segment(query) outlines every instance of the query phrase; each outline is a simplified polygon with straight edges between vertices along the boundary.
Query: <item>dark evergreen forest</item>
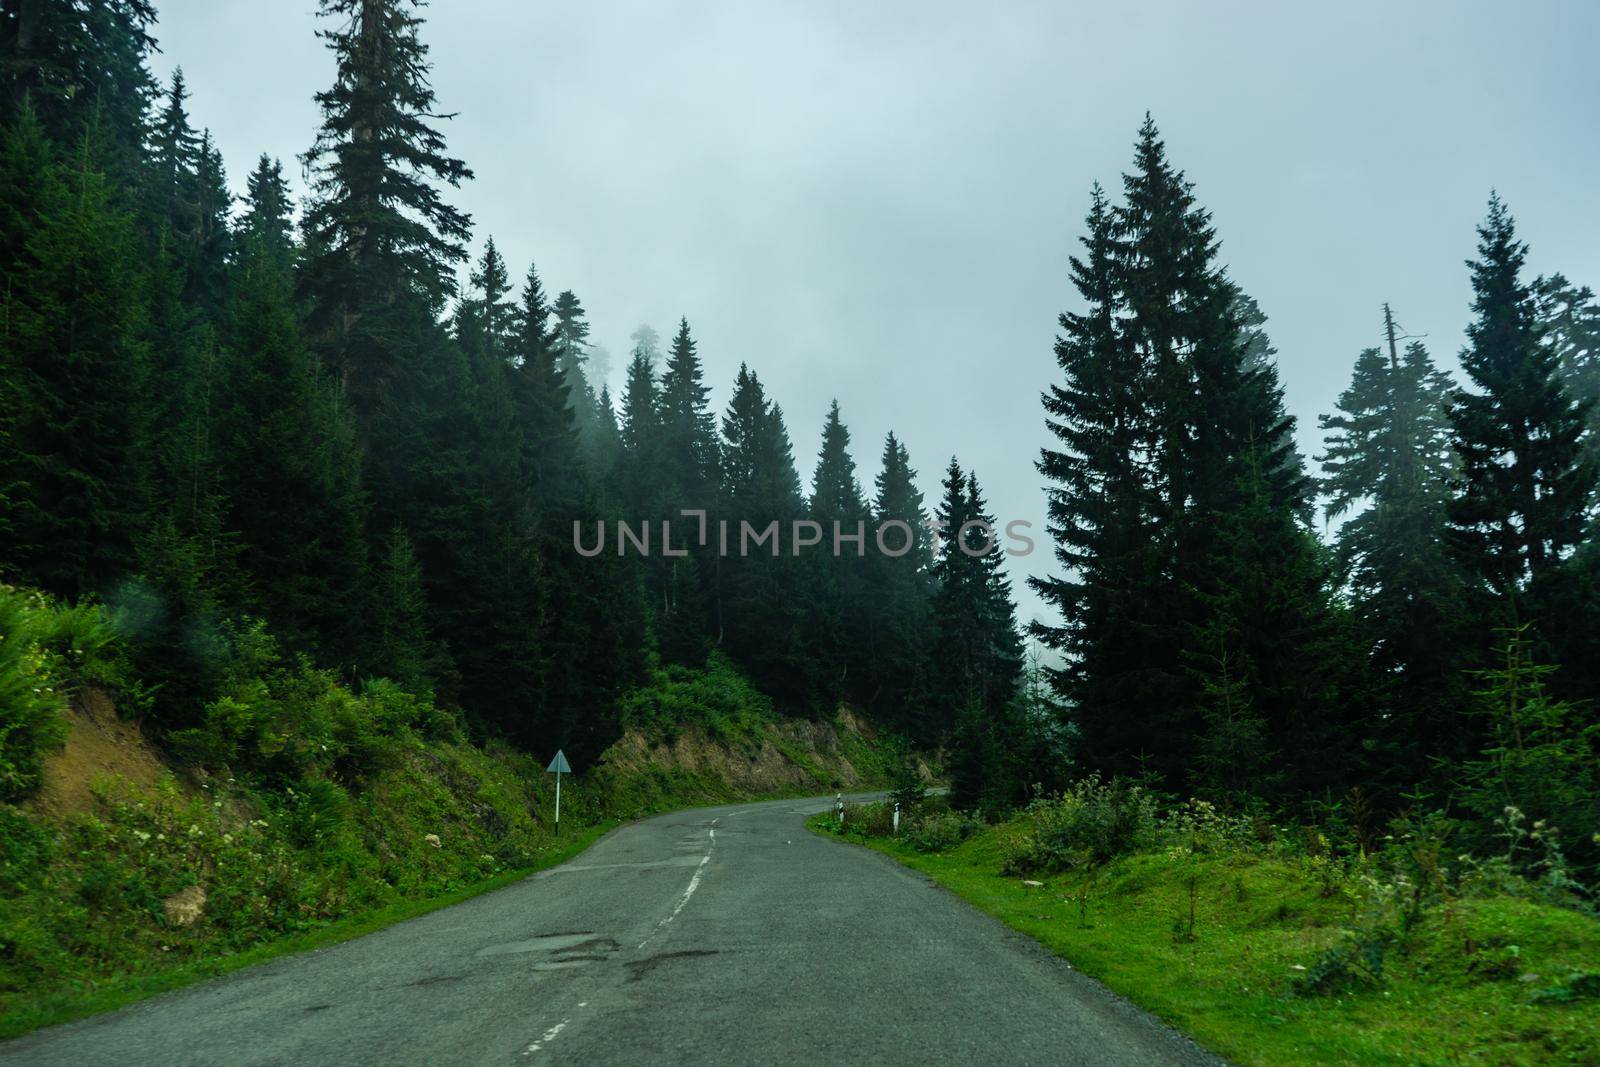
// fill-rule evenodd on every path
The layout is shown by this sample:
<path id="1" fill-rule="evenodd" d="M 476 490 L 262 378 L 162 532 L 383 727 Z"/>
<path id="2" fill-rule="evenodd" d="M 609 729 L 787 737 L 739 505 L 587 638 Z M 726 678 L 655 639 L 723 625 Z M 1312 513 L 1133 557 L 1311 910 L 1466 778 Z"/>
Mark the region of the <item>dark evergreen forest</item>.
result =
<path id="1" fill-rule="evenodd" d="M 193 728 L 239 659 L 270 633 L 277 653 L 357 679 L 383 677 L 463 710 L 475 730 L 588 763 L 621 733 L 620 699 L 656 666 L 727 656 L 788 714 L 827 717 L 844 701 L 921 746 L 943 749 L 957 802 L 999 811 L 1093 771 L 1223 803 L 1370 823 L 1415 806 L 1446 810 L 1486 833 L 1508 805 L 1558 829 L 1575 868 L 1593 875 L 1600 853 L 1600 540 L 1596 536 L 1600 419 L 1600 301 L 1563 275 L 1531 276 L 1509 206 L 1491 195 L 1470 272 L 1474 298 L 1459 382 L 1403 330 L 1405 293 L 1380 309 L 1312 463 L 1298 451 L 1263 314 L 1222 265 L 1211 217 L 1147 120 L 1119 189 L 1087 191 L 1086 233 L 1063 281 L 1055 382 L 1016 381 L 1016 412 L 1046 419 L 1055 443 L 1033 462 L 1048 498 L 1055 573 L 1035 586 L 1058 613 L 1049 624 L 1019 625 L 1000 543 L 969 552 L 948 533 L 997 522 L 974 470 L 948 455 L 912 457 L 896 435 L 864 444 L 877 469 L 859 470 L 843 408 L 787 414 L 751 365 L 740 368 L 725 410 L 713 410 L 693 325 L 637 334 L 620 397 L 588 376 L 589 326 L 581 297 L 527 263 L 506 263 L 481 221 L 452 207 L 452 191 L 472 178 L 436 108 L 421 10 L 410 0 L 319 0 L 337 77 L 314 91 L 322 126 L 307 133 L 305 202 L 293 204 L 280 159 L 258 158 L 238 199 L 209 133 L 191 124 L 183 76 L 154 81 L 155 11 L 147 0 L 4 0 L 0 13 L 0 575 L 7 583 L 107 605 L 136 659 L 158 730 Z M 684 510 L 721 522 L 868 530 L 861 550 L 721 553 Z M 575 551 L 574 525 L 670 522 L 684 555 Z M 807 494 L 790 441 L 791 416 L 823 420 Z M 919 533 L 905 555 L 877 552 L 871 530 L 895 521 Z M 942 470 L 937 499 L 923 499 L 917 469 Z M 1042 667 L 1026 663 L 1026 636 L 1049 650 Z"/>

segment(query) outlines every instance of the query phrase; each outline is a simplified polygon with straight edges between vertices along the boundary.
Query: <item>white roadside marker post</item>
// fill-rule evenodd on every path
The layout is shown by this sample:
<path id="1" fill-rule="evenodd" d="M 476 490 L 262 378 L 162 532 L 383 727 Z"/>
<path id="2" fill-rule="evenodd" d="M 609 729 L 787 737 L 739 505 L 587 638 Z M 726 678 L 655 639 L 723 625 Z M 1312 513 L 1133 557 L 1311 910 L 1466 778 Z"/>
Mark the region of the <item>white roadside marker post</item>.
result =
<path id="1" fill-rule="evenodd" d="M 898 836 L 900 821 L 900 802 L 895 801 L 893 811 L 893 831 L 895 836 Z"/>
<path id="2" fill-rule="evenodd" d="M 572 773 L 572 769 L 565 756 L 563 750 L 558 749 L 558 751 L 547 767 L 547 772 L 554 772 L 556 776 L 555 797 L 554 836 L 559 837 L 560 801 L 561 777 L 563 773 Z"/>
<path id="3" fill-rule="evenodd" d="M 836 800 L 835 805 L 838 823 L 841 830 L 844 826 L 845 814 L 844 803 L 842 799 L 842 793 L 836 793 Z"/>

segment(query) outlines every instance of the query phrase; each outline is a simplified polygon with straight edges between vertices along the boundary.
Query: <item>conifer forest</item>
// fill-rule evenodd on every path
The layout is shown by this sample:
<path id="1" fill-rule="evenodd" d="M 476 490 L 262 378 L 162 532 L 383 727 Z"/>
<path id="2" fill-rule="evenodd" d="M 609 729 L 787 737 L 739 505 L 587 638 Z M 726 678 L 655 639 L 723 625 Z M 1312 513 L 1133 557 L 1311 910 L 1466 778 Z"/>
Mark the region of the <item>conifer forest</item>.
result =
<path id="1" fill-rule="evenodd" d="M 1593 258 L 1562 273 L 1521 230 L 1514 185 L 1482 189 L 1476 216 L 1450 217 L 1458 241 L 1431 257 L 1438 283 L 1462 294 L 1455 321 L 1421 323 L 1403 286 L 1358 309 L 1368 326 L 1342 350 L 1337 398 L 1312 420 L 1294 414 L 1300 354 L 1280 350 L 1264 310 L 1230 268 L 1230 221 L 1249 204 L 1207 209 L 1227 183 L 1168 145 L 1189 142 L 1158 108 L 1132 107 L 1110 167 L 1054 175 L 1076 227 L 1036 230 L 1057 296 L 1050 373 L 1021 372 L 1005 352 L 971 353 L 998 402 L 891 385 L 811 411 L 767 384 L 793 376 L 759 352 L 715 352 L 714 304 L 635 329 L 614 369 L 582 279 L 501 252 L 564 211 L 536 201 L 509 218 L 466 213 L 462 192 L 502 160 L 460 158 L 454 136 L 474 119 L 436 72 L 429 44 L 454 2 L 317 0 L 326 78 L 302 87 L 319 115 L 298 157 L 228 158 L 194 113 L 209 91 L 164 52 L 153 0 L 3 0 L 0 21 L 0 818 L 10 910 L 0 910 L 0 996 L 88 979 L 67 956 L 142 963 L 62 934 L 106 914 L 174 927 L 170 880 L 140 904 L 88 890 L 73 919 L 18 902 L 74 864 L 37 808 L 84 693 L 106 693 L 182 783 L 232 782 L 267 823 L 282 812 L 306 855 L 302 885 L 346 888 L 194 950 L 230 953 L 345 912 L 466 886 L 490 867 L 415 882 L 376 845 L 385 777 L 414 762 L 421 782 L 435 746 L 538 773 L 559 748 L 579 771 L 617 763 L 633 731 L 671 745 L 685 730 L 725 742 L 756 720 L 833 731 L 844 708 L 883 752 L 859 780 L 947 818 L 970 821 L 934 854 L 989 826 L 1029 825 L 1033 850 L 1006 870 L 1075 877 L 1118 851 L 1049 852 L 1043 812 L 1104 810 L 1110 827 L 1140 803 L 1202 804 L 1230 824 L 1305 828 L 1354 866 L 1425 825 L 1438 857 L 1501 857 L 1503 877 L 1592 920 L 1600 886 L 1600 302 Z M 571 820 L 625 818 L 616 778 L 570 784 Z M 847 339 L 893 383 L 918 377 L 919 352 L 873 349 L 870 337 Z M 1044 447 L 993 459 L 988 426 L 1038 427 Z M 894 420 L 938 393 L 942 436 L 905 434 Z M 533 844 L 517 855 L 474 844 L 498 872 L 534 860 Z M 991 489 L 1026 483 L 1043 524 Z M 1360 961 L 1322 959 L 1331 981 L 1364 982 Z M 552 831 L 539 801 L 524 813 L 529 843 Z M 1391 961 L 1404 956 L 1409 919 L 1382 936 Z M 335 863 L 318 819 L 351 844 Z M 1252 1063 L 1225 1035 L 1207 1044 Z"/>

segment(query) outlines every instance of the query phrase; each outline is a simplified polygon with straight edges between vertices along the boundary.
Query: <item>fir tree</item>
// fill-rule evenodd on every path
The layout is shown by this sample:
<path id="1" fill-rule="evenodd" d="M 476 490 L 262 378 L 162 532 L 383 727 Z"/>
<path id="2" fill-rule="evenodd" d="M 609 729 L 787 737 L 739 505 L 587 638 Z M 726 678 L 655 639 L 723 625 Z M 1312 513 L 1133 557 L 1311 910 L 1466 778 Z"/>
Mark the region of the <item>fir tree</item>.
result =
<path id="1" fill-rule="evenodd" d="M 758 532 L 777 521 L 781 539 L 802 508 L 801 491 L 781 410 L 768 400 L 757 375 L 742 363 L 722 423 L 722 511 L 718 520 L 727 523 L 728 556 L 720 561 L 719 603 L 722 607 L 724 646 L 770 694 L 784 704 L 804 698 L 803 655 L 798 643 L 805 616 L 798 585 L 799 561 L 786 554 L 773 555 L 771 548 L 746 544 L 744 526 Z"/>
<path id="2" fill-rule="evenodd" d="M 928 517 L 907 448 L 890 432 L 886 437 L 872 505 L 873 523 L 882 533 L 884 552 L 877 543 L 868 548 L 868 649 L 865 703 L 870 709 L 919 738 L 928 734 L 920 706 L 930 683 L 930 666 L 927 651 L 930 638 L 931 554 L 927 526 Z M 902 542 L 911 538 L 901 555 Z"/>
<path id="3" fill-rule="evenodd" d="M 841 421 L 838 403 L 833 401 L 825 420 L 806 515 L 821 527 L 821 542 L 800 559 L 807 604 L 808 699 L 814 711 L 828 713 L 841 700 L 856 692 L 866 682 L 867 624 L 865 552 L 872 534 L 867 528 L 869 514 L 849 451 L 850 434 Z"/>
<path id="4" fill-rule="evenodd" d="M 1520 276 L 1527 249 L 1516 237 L 1513 219 L 1498 197 L 1491 197 L 1486 221 L 1479 229 L 1478 260 L 1471 262 L 1475 317 L 1460 361 L 1477 390 L 1458 392 L 1449 411 L 1461 465 L 1459 493 L 1449 506 L 1451 545 L 1468 574 L 1501 602 L 1506 620 L 1516 623 L 1533 617 L 1519 602 L 1530 587 L 1544 583 L 1583 536 L 1596 475 L 1595 463 L 1582 455 L 1587 407 L 1570 396 L 1561 378 L 1557 354 L 1543 342 L 1535 294 Z"/>
<path id="5" fill-rule="evenodd" d="M 658 388 L 650 356 L 642 345 L 636 345 L 626 372 L 619 432 L 622 454 L 619 475 L 619 489 L 621 500 L 630 519 L 637 520 L 654 513 L 659 484 L 658 469 L 659 462 L 660 420 Z"/>
<path id="6" fill-rule="evenodd" d="M 323 121 L 315 142 L 304 158 L 312 196 L 304 221 L 308 254 L 300 285 L 311 306 L 310 330 L 351 398 L 364 425 L 372 417 L 397 361 L 416 354 L 416 312 L 399 306 L 411 298 L 436 311 L 454 290 L 454 268 L 465 259 L 470 218 L 443 200 L 438 185 L 454 187 L 472 176 L 465 164 L 447 154 L 444 137 L 432 123 L 438 116 L 415 0 L 320 0 L 320 14 L 335 26 L 318 32 L 335 55 L 337 70 L 333 87 L 316 95 Z"/>
<path id="7" fill-rule="evenodd" d="M 1358 355 L 1351 384 L 1338 398 L 1338 413 L 1319 420 L 1327 439 L 1322 484 L 1330 519 L 1350 514 L 1338 532 L 1334 556 L 1347 584 L 1368 660 L 1367 695 L 1378 735 L 1376 766 L 1386 780 L 1376 783 L 1392 793 L 1434 778 L 1436 757 L 1464 754 L 1470 733 L 1459 718 L 1465 695 L 1460 672 L 1460 618 L 1466 607 L 1459 578 L 1445 548 L 1445 511 L 1455 464 L 1446 409 L 1453 388 L 1447 375 L 1435 368 L 1423 344 L 1413 341 L 1401 352 L 1393 314 L 1384 306 L 1385 352 L 1369 348 Z"/>
<path id="8" fill-rule="evenodd" d="M 142 316 L 137 285 L 136 244 L 131 217 L 117 206 L 117 197 L 100 166 L 100 145 L 91 125 L 60 163 L 50 163 L 43 129 L 26 109 L 6 132 L 0 164 L 0 202 L 5 203 L 7 283 L 0 295 L 0 370 L 8 408 L 0 417 L 6 441 L 0 459 L 0 490 L 10 497 L 9 536 L 4 562 L 12 575 L 57 594 L 74 597 L 102 590 L 129 569 L 138 508 L 135 400 L 145 395 L 146 354 L 140 342 Z"/>
<path id="9" fill-rule="evenodd" d="M 351 421 L 334 383 L 304 344 L 295 303 L 281 177 L 275 164 L 264 158 L 252 177 L 238 261 L 233 270 L 223 336 L 229 361 L 219 420 L 223 492 L 227 501 L 226 527 L 240 539 L 239 563 L 253 580 L 249 608 L 267 619 L 291 650 L 321 653 L 348 664 L 356 661 L 366 567 L 365 536 L 366 503 Z"/>
<path id="10" fill-rule="evenodd" d="M 1047 425 L 1062 447 L 1043 450 L 1037 467 L 1047 479 L 1049 529 L 1064 576 L 1030 580 L 1043 599 L 1062 612 L 1061 626 L 1033 623 L 1034 636 L 1066 656 L 1062 667 L 1048 670 L 1054 689 L 1071 709 L 1086 764 L 1114 773 L 1131 773 L 1148 742 L 1149 716 L 1173 703 L 1180 676 L 1167 648 L 1169 619 L 1154 612 L 1161 600 L 1166 547 L 1155 528 L 1163 503 L 1151 458 L 1160 444 L 1152 405 L 1153 363 L 1118 321 L 1123 298 L 1113 213 L 1098 185 L 1092 194 L 1083 256 L 1071 258 L 1071 277 L 1085 310 L 1062 313 L 1055 353 L 1064 378 L 1043 396 Z"/>
<path id="11" fill-rule="evenodd" d="M 147 0 L 50 0 L 7 4 L 0 8 L 0 86 L 0 128 L 12 126 L 24 109 L 33 111 L 47 137 L 58 145 L 71 146 L 94 126 L 101 168 L 115 184 L 134 182 L 140 165 L 147 109 L 156 91 L 145 62 L 156 46 L 149 30 L 156 18 L 154 5 Z"/>
<path id="12" fill-rule="evenodd" d="M 556 332 L 537 270 L 530 264 L 515 322 L 515 371 L 513 375 L 513 391 L 525 444 L 524 469 L 535 509 L 547 507 L 551 501 L 571 501 L 577 496 L 576 471 L 577 444 L 575 422 L 569 399 L 569 390 L 556 364 Z"/>
<path id="13" fill-rule="evenodd" d="M 1578 402 L 1589 405 L 1587 451 L 1590 458 L 1600 460 L 1600 304 L 1589 287 L 1572 285 L 1561 273 L 1536 279 L 1533 288 L 1538 301 L 1540 332 L 1556 359 L 1559 371 L 1568 392 Z"/>
<path id="14" fill-rule="evenodd" d="M 588 358 L 590 326 L 581 302 L 570 289 L 559 294 L 553 307 L 555 339 L 554 346 L 556 366 L 566 386 L 578 433 L 587 453 L 592 453 L 597 432 L 599 415 L 598 398 L 590 382 L 585 368 Z"/>
<path id="15" fill-rule="evenodd" d="M 932 604 L 935 629 L 933 645 L 939 707 L 930 711 L 931 727 L 939 734 L 953 729 L 959 715 L 971 713 L 997 720 L 1011 707 L 1022 664 L 1021 642 L 1015 627 L 1015 609 L 1003 571 L 998 537 L 975 478 L 964 472 L 953 457 L 942 482 L 943 494 L 935 519 L 943 541 L 931 567 L 936 586 Z"/>
<path id="16" fill-rule="evenodd" d="M 709 390 L 704 383 L 702 366 L 687 321 L 683 319 L 672 343 L 665 370 L 660 379 L 659 399 L 660 439 L 663 485 L 676 498 L 671 501 L 673 510 L 711 505 L 717 483 L 718 460 L 715 423 L 708 404 Z"/>

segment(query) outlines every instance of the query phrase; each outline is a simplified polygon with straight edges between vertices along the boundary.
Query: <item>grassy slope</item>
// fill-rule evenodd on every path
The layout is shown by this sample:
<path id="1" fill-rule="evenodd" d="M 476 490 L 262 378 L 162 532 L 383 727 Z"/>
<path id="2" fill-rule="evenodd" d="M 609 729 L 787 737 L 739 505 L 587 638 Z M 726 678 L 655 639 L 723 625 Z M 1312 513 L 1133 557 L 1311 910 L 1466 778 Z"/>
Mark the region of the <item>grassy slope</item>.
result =
<path id="1" fill-rule="evenodd" d="M 1295 996 L 1290 982 L 1333 941 L 1355 905 L 1344 895 L 1327 896 L 1312 873 L 1287 862 L 1256 857 L 1182 858 L 1146 854 L 1115 861 L 1090 885 L 1076 877 L 1052 877 L 1036 888 L 1000 874 L 1011 826 L 987 830 L 943 854 L 925 854 L 881 837 L 865 843 L 930 876 L 957 895 L 1070 960 L 1076 966 L 1235 1062 L 1250 1064 L 1321 1063 L 1600 1063 L 1600 1003 L 1592 999 L 1566 1003 L 1533 1003 L 1533 995 L 1575 971 L 1600 965 L 1600 923 L 1571 911 L 1511 898 L 1462 899 L 1428 916 L 1415 933 L 1408 956 L 1392 961 L 1383 987 L 1327 996 Z M 1195 937 L 1186 939 L 1190 873 L 1197 885 Z"/>

